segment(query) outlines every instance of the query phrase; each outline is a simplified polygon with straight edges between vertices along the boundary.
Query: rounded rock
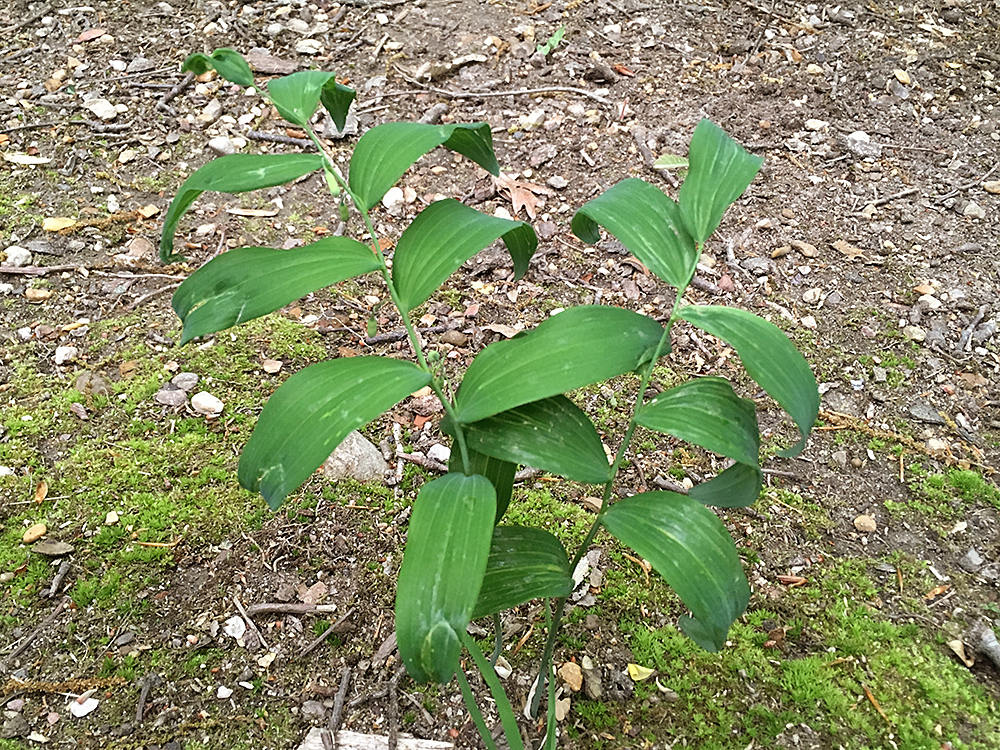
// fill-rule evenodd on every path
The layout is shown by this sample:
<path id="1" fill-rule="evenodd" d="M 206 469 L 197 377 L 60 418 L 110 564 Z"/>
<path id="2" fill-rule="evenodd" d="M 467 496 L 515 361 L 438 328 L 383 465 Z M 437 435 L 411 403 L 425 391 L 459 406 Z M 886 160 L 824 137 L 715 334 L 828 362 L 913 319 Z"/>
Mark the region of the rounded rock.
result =
<path id="1" fill-rule="evenodd" d="M 5 259 L 1 264 L 8 267 L 22 267 L 30 265 L 32 261 L 32 254 L 28 249 L 17 245 L 13 245 L 5 249 Z"/>
<path id="2" fill-rule="evenodd" d="M 23 544 L 31 544 L 42 538 L 47 532 L 47 526 L 42 523 L 36 523 L 27 529 L 24 533 L 22 538 Z"/>

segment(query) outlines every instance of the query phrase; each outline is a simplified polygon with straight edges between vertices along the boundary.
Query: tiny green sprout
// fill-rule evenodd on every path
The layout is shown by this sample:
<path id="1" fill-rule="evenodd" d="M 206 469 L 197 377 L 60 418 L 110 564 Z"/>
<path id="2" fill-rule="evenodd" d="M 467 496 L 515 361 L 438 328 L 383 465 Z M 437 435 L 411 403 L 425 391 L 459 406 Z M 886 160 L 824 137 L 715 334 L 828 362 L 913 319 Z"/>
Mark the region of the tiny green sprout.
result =
<path id="1" fill-rule="evenodd" d="M 547 56 L 557 47 L 564 37 L 566 29 L 564 25 L 560 25 L 552 35 L 547 40 L 544 44 L 537 45 L 536 49 L 536 53 Z"/>

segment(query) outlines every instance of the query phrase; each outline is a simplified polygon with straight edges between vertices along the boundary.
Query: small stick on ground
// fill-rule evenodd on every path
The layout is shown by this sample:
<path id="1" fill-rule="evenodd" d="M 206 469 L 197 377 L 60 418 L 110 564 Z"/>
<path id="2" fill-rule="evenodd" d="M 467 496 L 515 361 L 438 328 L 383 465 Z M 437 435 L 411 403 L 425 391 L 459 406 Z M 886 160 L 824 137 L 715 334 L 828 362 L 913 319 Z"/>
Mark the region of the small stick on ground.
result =
<path id="1" fill-rule="evenodd" d="M 388 686 L 388 704 L 387 708 L 388 728 L 388 750 L 396 750 L 398 742 L 398 700 L 397 693 L 399 681 L 405 673 L 405 666 L 400 665 L 393 676 L 390 680 Z"/>
<path id="2" fill-rule="evenodd" d="M 329 724 L 330 729 L 335 735 L 339 728 L 342 720 L 344 705 L 352 674 L 351 667 L 345 667 L 342 673 L 340 685 L 337 695 L 335 697 L 334 705 Z"/>
<path id="3" fill-rule="evenodd" d="M 183 79 L 176 85 L 164 94 L 164 95 L 157 103 L 155 107 L 156 110 L 172 115 L 176 115 L 176 113 L 172 108 L 168 106 L 171 101 L 178 96 L 191 85 L 195 78 L 195 73 L 192 71 L 188 71 Z"/>
<path id="4" fill-rule="evenodd" d="M 60 123 L 53 121 L 48 122 L 29 124 L 12 127 L 2 130 L 0 130 L 0 134 L 8 134 L 21 131 L 40 129 L 57 126 Z"/>
<path id="5" fill-rule="evenodd" d="M 62 561 L 49 589 L 45 594 L 49 598 L 54 597 L 62 585 L 68 573 L 70 566 L 70 560 L 66 558 L 62 560 Z"/>
<path id="6" fill-rule="evenodd" d="M 17 31 L 31 24 L 49 14 L 53 11 L 53 3 L 48 3 L 41 10 L 33 14 L 27 18 L 13 25 L 0 29 L 0 34 L 6 35 Z"/>
<path id="7" fill-rule="evenodd" d="M 331 625 L 319 636 L 304 649 L 299 655 L 300 660 L 321 645 L 330 634 L 334 632 L 354 613 L 355 609 L 353 607 L 344 614 L 341 618 Z"/>
<path id="8" fill-rule="evenodd" d="M 37 276 L 46 275 L 50 273 L 81 269 L 81 266 L 75 265 L 56 265 L 47 267 L 39 266 L 30 266 L 12 267 L 4 266 L 0 267 L 0 274 L 23 275 L 28 275 Z"/>
<path id="9" fill-rule="evenodd" d="M 255 616 L 263 614 L 288 614 L 297 616 L 310 613 L 321 614 L 332 613 L 336 611 L 336 605 L 321 605 L 302 603 L 267 602 L 250 605 L 246 610 L 250 616 Z"/>
<path id="10" fill-rule="evenodd" d="M 267 133 L 256 131 L 249 131 L 245 134 L 248 139 L 263 142 L 276 143 L 295 146 L 307 150 L 315 150 L 316 146 L 311 140 L 296 138 L 284 135 Z"/>
<path id="11" fill-rule="evenodd" d="M 263 648 L 268 651 L 270 650 L 268 645 L 262 634 L 238 598 L 234 596 L 233 599 L 235 605 L 246 622 L 251 631 L 255 634 Z"/>
<path id="12" fill-rule="evenodd" d="M 136 712 L 136 716 L 135 720 L 137 725 L 143 722 L 145 706 L 150 692 L 156 677 L 156 673 L 147 673 L 142 681 L 142 685 Z"/>
<path id="13" fill-rule="evenodd" d="M 414 463 L 428 470 L 444 473 L 448 473 L 448 467 L 444 464 L 428 457 L 398 452 L 395 456 L 399 459 Z"/>
<path id="14" fill-rule="evenodd" d="M 11 663 L 24 653 L 35 639 L 67 608 L 72 600 L 69 596 L 64 596 L 55 608 L 21 643 L 3 662 L 0 662 L 0 673 L 7 672 L 7 665 Z"/>
<path id="15" fill-rule="evenodd" d="M 168 285 L 148 293 L 140 297 L 124 309 L 130 311 L 135 309 L 147 301 L 155 297 L 175 289 L 180 286 L 181 281 L 177 283 Z"/>

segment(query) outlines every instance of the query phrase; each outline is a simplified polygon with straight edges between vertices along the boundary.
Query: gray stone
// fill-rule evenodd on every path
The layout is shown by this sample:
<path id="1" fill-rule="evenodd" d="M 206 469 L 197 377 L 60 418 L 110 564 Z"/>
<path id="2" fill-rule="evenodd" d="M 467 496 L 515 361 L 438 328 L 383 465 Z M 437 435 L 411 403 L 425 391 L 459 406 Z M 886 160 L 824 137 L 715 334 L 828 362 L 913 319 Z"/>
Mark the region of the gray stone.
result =
<path id="1" fill-rule="evenodd" d="M 854 397 L 838 390 L 831 390 L 823 398 L 826 408 L 832 411 L 853 416 L 860 416 L 861 412 L 860 406 Z"/>
<path id="2" fill-rule="evenodd" d="M 186 404 L 187 400 L 187 395 L 185 391 L 168 384 L 160 389 L 153 397 L 156 402 L 163 405 L 175 407 Z"/>
<path id="3" fill-rule="evenodd" d="M 144 72 L 152 69 L 156 67 L 156 63 L 152 60 L 141 57 L 135 57 L 128 65 L 125 72 L 130 74 Z"/>
<path id="4" fill-rule="evenodd" d="M 388 467 L 378 448 L 358 432 L 353 430 L 323 464 L 324 475 L 335 480 L 349 477 L 362 482 L 382 480 Z"/>
<path id="5" fill-rule="evenodd" d="M 207 148 L 214 153 L 220 156 L 230 155 L 236 153 L 236 145 L 232 140 L 224 136 L 218 136 L 209 140 L 207 144 Z"/>
<path id="6" fill-rule="evenodd" d="M 174 376 L 170 382 L 175 386 L 185 392 L 192 390 L 196 386 L 199 381 L 199 377 L 197 374 L 189 372 L 181 372 Z"/>
<path id="7" fill-rule="evenodd" d="M 354 135 L 358 132 L 358 119 L 353 107 L 348 111 L 343 129 L 338 129 L 332 118 L 328 116 L 325 121 L 322 133 L 323 137 L 335 140 L 339 140 Z"/>
<path id="8" fill-rule="evenodd" d="M 975 548 L 970 548 L 966 554 L 958 561 L 958 565 L 964 570 L 970 573 L 974 573 L 982 567 L 985 561 Z"/>
<path id="9" fill-rule="evenodd" d="M 871 143 L 870 136 L 866 133 L 860 131 L 856 131 L 847 136 L 846 143 L 848 149 L 854 154 L 863 158 L 877 158 L 881 155 L 882 149 L 880 145 Z"/>
<path id="10" fill-rule="evenodd" d="M 31 546 L 32 552 L 49 557 L 61 557 L 74 551 L 74 546 L 68 543 L 52 539 L 43 539 Z"/>
<path id="11" fill-rule="evenodd" d="M 742 261 L 741 265 L 745 270 L 755 276 L 771 275 L 773 268 L 773 264 L 768 258 L 751 257 Z"/>
<path id="12" fill-rule="evenodd" d="M 10 711 L 4 711 L 4 722 L 0 731 L 0 738 L 5 739 L 12 739 L 20 737 L 26 737 L 31 731 L 30 726 L 28 722 L 21 713 Z"/>
<path id="13" fill-rule="evenodd" d="M 563 189 L 567 187 L 569 183 L 564 177 L 558 176 L 553 176 L 547 179 L 546 184 L 550 187 L 559 190 Z"/>
<path id="14" fill-rule="evenodd" d="M 931 424 L 941 425 L 945 424 L 945 420 L 940 414 L 937 409 L 924 402 L 915 402 L 908 407 L 908 411 L 911 416 L 919 421 Z"/>
<path id="15" fill-rule="evenodd" d="M 326 717 L 326 710 L 322 702 L 314 700 L 307 700 L 302 705 L 300 711 L 303 718 L 309 722 L 318 724 L 324 721 Z"/>
<path id="16" fill-rule="evenodd" d="M 834 464 L 841 469 L 846 468 L 848 460 L 848 453 L 844 450 L 838 450 L 832 454 L 831 458 Z"/>
<path id="17" fill-rule="evenodd" d="M 70 346 L 60 346 L 56 348 L 54 356 L 54 363 L 57 365 L 62 365 L 75 359 L 78 355 L 79 351 L 76 347 Z"/>
<path id="18" fill-rule="evenodd" d="M 1 265 L 11 267 L 22 267 L 30 265 L 32 261 L 32 256 L 30 251 L 26 248 L 17 245 L 13 245 L 6 248 L 5 253 L 5 258 Z"/>
<path id="19" fill-rule="evenodd" d="M 956 248 L 955 252 L 962 253 L 980 253 L 984 249 L 982 245 L 972 242 L 967 242 Z"/>

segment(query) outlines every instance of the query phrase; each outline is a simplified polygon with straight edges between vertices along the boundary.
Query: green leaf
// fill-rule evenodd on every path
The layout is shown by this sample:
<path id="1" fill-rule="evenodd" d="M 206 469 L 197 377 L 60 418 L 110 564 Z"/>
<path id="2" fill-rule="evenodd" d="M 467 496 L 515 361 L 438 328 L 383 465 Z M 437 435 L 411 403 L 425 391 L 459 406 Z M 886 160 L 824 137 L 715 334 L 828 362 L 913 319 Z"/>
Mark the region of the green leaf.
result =
<path id="1" fill-rule="evenodd" d="M 492 344 L 480 353 L 469 368 L 456 397 L 456 418 L 463 423 L 474 422 L 506 410 L 632 371 L 649 360 L 665 329 L 653 319 L 624 309 L 607 306 L 577 306 L 554 315 L 526 334 Z"/>
<path id="2" fill-rule="evenodd" d="M 681 217 L 689 232 L 697 243 L 704 243 L 716 230 L 726 210 L 746 189 L 752 181 L 763 163 L 763 158 L 753 156 L 715 124 L 706 119 L 697 126 L 690 142 L 689 153 L 690 170 L 682 185 L 678 197 Z"/>
<path id="3" fill-rule="evenodd" d="M 699 256 L 694 242 L 683 225 L 677 204 L 656 187 L 636 178 L 627 178 L 586 204 L 574 215 L 571 225 L 573 233 L 584 242 L 595 243 L 600 239 L 599 224 L 612 234 L 651 271 L 663 280 L 679 289 L 685 288 L 693 276 Z"/>
<path id="4" fill-rule="evenodd" d="M 738 397 L 727 379 L 718 377 L 704 377 L 690 380 L 659 394 L 635 411 L 635 419 L 638 424 L 653 430 L 671 435 L 740 462 L 756 466 L 758 462 L 759 434 L 754 402 Z"/>
<path id="5" fill-rule="evenodd" d="M 402 399 L 430 382 L 430 375 L 409 362 L 373 356 L 329 360 L 310 366 L 291 376 L 268 400 L 240 460 L 238 475 L 240 483 L 247 490 L 260 492 L 273 510 L 279 507 L 287 495 L 305 481 L 316 468 L 322 464 L 350 432 L 370 422 Z"/>
<path id="6" fill-rule="evenodd" d="M 536 46 L 536 52 L 546 56 L 550 54 L 559 44 L 563 38 L 566 30 L 565 25 L 560 25 L 544 44 L 540 44 Z"/>
<path id="7" fill-rule="evenodd" d="M 561 542 L 552 534 L 539 528 L 516 526 L 495 526 L 485 574 L 472 619 L 513 608 L 533 599 L 544 598 L 557 598 L 568 596 L 573 588 L 573 581 L 566 552 Z"/>
<path id="8" fill-rule="evenodd" d="M 357 95 L 355 90 L 337 82 L 335 78 L 331 78 L 322 87 L 320 95 L 320 101 L 331 117 L 338 130 L 342 132 L 345 128 L 347 115 L 351 105 Z"/>
<path id="9" fill-rule="evenodd" d="M 759 496 L 762 485 L 762 475 L 759 467 L 737 462 L 709 481 L 693 486 L 688 495 L 704 504 L 720 507 L 747 507 L 753 504 Z"/>
<path id="10" fill-rule="evenodd" d="M 376 270 L 380 267 L 380 262 L 369 247 L 355 240 L 343 237 L 328 237 L 303 247 L 287 250 L 258 247 L 246 247 L 234 249 L 215 257 L 184 281 L 173 295 L 173 308 L 184 323 L 181 345 L 195 337 L 207 335 L 274 311 L 307 294 L 335 283 Z"/>
<path id="11" fill-rule="evenodd" d="M 602 484 L 611 480 L 610 466 L 598 433 L 587 415 L 564 396 L 557 395 L 510 409 L 464 426 L 467 444 L 476 450 L 517 464 L 521 464 L 544 470 L 580 482 Z"/>
<path id="12" fill-rule="evenodd" d="M 251 69 L 243 57 L 235 50 L 228 48 L 218 48 L 210 56 L 203 53 L 193 53 L 187 57 L 182 66 L 182 72 L 192 71 L 199 77 L 210 70 L 216 70 L 220 76 L 229 81 L 244 87 L 254 86 L 254 79 Z"/>
<path id="13" fill-rule="evenodd" d="M 717 306 L 683 306 L 679 312 L 679 316 L 712 335 L 724 340 L 736 350 L 748 374 L 791 415 L 801 433 L 801 440 L 792 448 L 777 454 L 787 457 L 799 455 L 817 418 L 820 400 L 816 381 L 806 361 L 783 332 L 774 325 L 744 310 Z"/>
<path id="14" fill-rule="evenodd" d="M 502 236 L 514 263 L 516 279 L 522 277 L 527 270 L 530 259 L 537 247 L 537 238 L 531 226 L 527 223 L 488 216 L 455 200 L 447 199 L 435 202 L 423 210 L 405 230 L 400 237 L 393 256 L 392 280 L 399 296 L 401 309 L 409 311 L 426 301 L 450 275 L 466 261 Z"/>
<path id="15" fill-rule="evenodd" d="M 682 618 L 681 627 L 700 647 L 713 652 L 723 649 L 730 625 L 744 612 L 749 601 L 750 590 L 733 541 L 723 524 L 713 512 L 690 497 L 670 492 L 648 492 L 620 500 L 606 511 L 602 523 L 613 535 L 648 561 L 675 591 L 694 616 L 694 623 L 688 618 Z"/>
<path id="16" fill-rule="evenodd" d="M 326 96 L 331 102 L 335 100 L 335 74 L 316 70 L 308 70 L 273 79 L 266 84 L 270 99 L 284 119 L 306 129 L 320 102 L 324 91 L 329 87 L 330 93 Z M 353 91 L 344 87 L 347 91 L 351 91 L 352 97 L 346 101 L 348 108 L 353 97 Z M 342 112 L 346 118 L 346 109 Z"/>
<path id="17" fill-rule="evenodd" d="M 468 475 L 481 475 L 486 477 L 494 487 L 496 494 L 496 515 L 494 523 L 498 523 L 505 513 L 510 501 L 516 472 L 516 465 L 468 448 L 470 466 Z M 452 450 L 449 462 L 449 471 L 457 473 L 464 473 L 460 449 L 455 445 Z M 447 434 L 452 434 L 443 423 L 441 430 Z"/>
<path id="18" fill-rule="evenodd" d="M 495 510 L 494 488 L 485 477 L 451 473 L 423 485 L 418 495 L 408 529 L 406 546 L 398 579 L 395 618 L 399 651 L 409 674 L 417 682 L 448 682 L 458 667 L 460 652 L 459 634 L 465 630 L 475 607 L 489 556 Z"/>
<path id="19" fill-rule="evenodd" d="M 367 210 L 376 205 L 390 188 L 421 156 L 442 145 L 466 156 L 494 175 L 499 175 L 499 166 L 493 152 L 491 131 L 488 123 L 437 125 L 412 122 L 394 122 L 377 126 L 367 131 L 358 142 L 351 159 L 349 185 L 361 209 Z"/>
<path id="20" fill-rule="evenodd" d="M 172 253 L 175 229 L 180 218 L 202 192 L 209 191 L 239 193 L 284 184 L 312 171 L 323 168 L 323 157 L 319 154 L 276 154 L 270 155 L 234 154 L 220 157 L 209 162 L 188 177 L 177 192 L 165 216 L 160 243 L 160 258 L 163 263 L 184 261 L 183 256 Z"/>
<path id="21" fill-rule="evenodd" d="M 667 153 L 660 156 L 653 162 L 653 168 L 657 169 L 686 170 L 689 166 L 689 162 L 687 158 L 672 154 Z"/>

